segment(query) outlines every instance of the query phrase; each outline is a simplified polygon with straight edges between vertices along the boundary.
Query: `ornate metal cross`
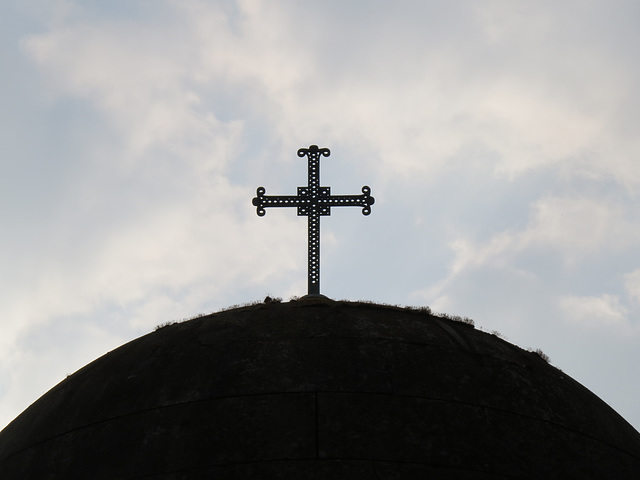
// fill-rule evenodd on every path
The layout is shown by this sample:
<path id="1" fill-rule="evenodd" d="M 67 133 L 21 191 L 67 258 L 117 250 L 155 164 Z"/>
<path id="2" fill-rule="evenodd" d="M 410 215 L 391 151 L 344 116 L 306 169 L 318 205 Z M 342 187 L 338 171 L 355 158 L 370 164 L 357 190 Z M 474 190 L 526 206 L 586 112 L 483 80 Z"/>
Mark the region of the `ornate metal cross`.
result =
<path id="1" fill-rule="evenodd" d="M 319 294 L 320 276 L 320 216 L 330 215 L 331 207 L 346 206 L 361 206 L 363 215 L 369 215 L 375 200 L 370 194 L 372 190 L 367 186 L 362 187 L 362 195 L 353 195 L 331 196 L 329 187 L 320 187 L 320 156 L 328 157 L 331 151 L 327 148 L 320 148 L 316 145 L 312 145 L 308 148 L 300 148 L 297 153 L 299 157 L 308 156 L 308 187 L 297 187 L 297 196 L 265 196 L 265 187 L 258 187 L 257 196 L 253 198 L 252 203 L 257 209 L 258 216 L 265 216 L 267 207 L 297 207 L 297 216 L 308 216 L 308 295 Z"/>

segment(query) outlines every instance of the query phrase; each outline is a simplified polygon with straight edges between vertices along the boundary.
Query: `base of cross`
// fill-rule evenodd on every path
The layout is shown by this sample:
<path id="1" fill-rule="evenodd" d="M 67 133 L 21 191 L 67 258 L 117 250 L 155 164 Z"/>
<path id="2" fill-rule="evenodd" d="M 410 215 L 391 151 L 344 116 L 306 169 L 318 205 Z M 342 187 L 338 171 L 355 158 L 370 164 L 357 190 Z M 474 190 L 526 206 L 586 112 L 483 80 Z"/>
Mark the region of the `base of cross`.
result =
<path id="1" fill-rule="evenodd" d="M 308 299 L 318 299 L 318 298 L 322 299 L 333 300 L 328 297 L 322 294 L 318 293 L 312 293 L 303 296 L 299 298 L 299 300 Z"/>
<path id="2" fill-rule="evenodd" d="M 307 305 L 331 304 L 336 301 L 322 294 L 308 294 L 298 298 L 297 301 L 302 302 Z"/>

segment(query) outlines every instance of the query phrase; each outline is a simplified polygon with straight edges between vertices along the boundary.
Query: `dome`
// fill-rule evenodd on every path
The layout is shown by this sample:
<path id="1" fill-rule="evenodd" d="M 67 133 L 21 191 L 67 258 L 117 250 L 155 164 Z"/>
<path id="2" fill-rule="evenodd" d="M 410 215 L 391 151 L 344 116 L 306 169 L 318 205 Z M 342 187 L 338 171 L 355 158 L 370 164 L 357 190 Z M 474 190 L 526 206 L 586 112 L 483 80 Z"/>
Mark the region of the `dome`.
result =
<path id="1" fill-rule="evenodd" d="M 332 479 L 405 479 L 428 478 L 467 479 L 640 479 L 640 434 L 597 396 L 540 357 L 463 322 L 433 316 L 429 312 L 363 303 L 339 302 L 320 297 L 305 297 L 296 301 L 242 307 L 163 327 L 102 356 L 55 386 L 0 432 L 0 470 L 3 480 L 26 479 L 137 479 L 160 480 L 277 478 Z"/>

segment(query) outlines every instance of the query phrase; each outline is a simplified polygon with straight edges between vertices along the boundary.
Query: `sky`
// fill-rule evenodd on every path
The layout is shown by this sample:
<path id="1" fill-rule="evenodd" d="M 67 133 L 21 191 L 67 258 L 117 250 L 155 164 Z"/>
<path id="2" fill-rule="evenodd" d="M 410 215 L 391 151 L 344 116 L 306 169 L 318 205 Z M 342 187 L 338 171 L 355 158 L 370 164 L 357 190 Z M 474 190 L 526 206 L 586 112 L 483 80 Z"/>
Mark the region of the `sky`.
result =
<path id="1" fill-rule="evenodd" d="M 292 195 L 307 182 L 306 159 L 296 156 L 297 149 L 314 144 L 331 149 L 331 156 L 321 158 L 321 182 L 335 194 L 357 194 L 368 184 L 376 201 L 368 217 L 357 208 L 334 208 L 321 227 L 321 292 L 331 298 L 430 307 L 435 311 L 472 318 L 477 326 L 523 348 L 542 349 L 554 365 L 587 387 L 640 430 L 640 321 L 640 29 L 640 3 L 635 0 L 351 0 L 0 0 L 0 429 L 54 385 L 89 362 L 162 324 L 273 296 L 286 300 L 307 293 L 307 222 L 291 209 L 271 209 L 260 218 L 250 201 L 260 185 L 270 194 Z"/>

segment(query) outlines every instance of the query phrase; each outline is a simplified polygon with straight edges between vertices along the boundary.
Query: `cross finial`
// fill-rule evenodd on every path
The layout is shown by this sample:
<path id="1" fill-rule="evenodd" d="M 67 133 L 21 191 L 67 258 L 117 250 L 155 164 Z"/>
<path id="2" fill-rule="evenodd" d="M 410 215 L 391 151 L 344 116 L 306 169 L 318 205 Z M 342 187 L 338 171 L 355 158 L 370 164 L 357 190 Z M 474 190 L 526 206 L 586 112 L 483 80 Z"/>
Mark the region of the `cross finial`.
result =
<path id="1" fill-rule="evenodd" d="M 363 215 L 369 215 L 375 200 L 370 194 L 372 190 L 367 186 L 362 186 L 362 195 L 354 195 L 334 196 L 330 195 L 330 187 L 320 187 L 320 156 L 328 157 L 331 151 L 327 148 L 320 148 L 316 145 L 312 145 L 308 148 L 300 148 L 297 153 L 299 157 L 308 156 L 308 185 L 304 187 L 298 187 L 296 196 L 265 196 L 266 191 L 264 187 L 258 187 L 257 196 L 253 198 L 252 203 L 256 208 L 257 214 L 263 217 L 266 213 L 265 208 L 272 207 L 297 207 L 297 215 L 308 217 L 308 295 L 318 295 L 320 291 L 320 216 L 329 216 L 331 207 L 348 206 L 361 206 Z"/>

